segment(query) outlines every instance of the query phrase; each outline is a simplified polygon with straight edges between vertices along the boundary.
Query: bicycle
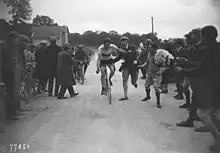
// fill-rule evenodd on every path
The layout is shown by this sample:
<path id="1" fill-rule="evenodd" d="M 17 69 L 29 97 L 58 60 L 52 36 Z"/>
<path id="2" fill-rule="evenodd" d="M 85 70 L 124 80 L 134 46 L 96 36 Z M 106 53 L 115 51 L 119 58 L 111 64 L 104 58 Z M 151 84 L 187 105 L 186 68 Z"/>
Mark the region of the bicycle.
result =
<path id="1" fill-rule="evenodd" d="M 112 100 L 111 87 L 110 83 L 108 77 L 109 79 L 108 75 L 107 68 L 106 66 L 101 66 L 105 68 L 104 70 L 104 74 L 106 77 L 105 81 L 106 80 L 105 95 L 106 97 L 107 95 L 108 99 L 109 104 L 112 104 Z M 99 70 L 97 70 L 96 72 L 98 75 L 99 71 Z"/>
<path id="2" fill-rule="evenodd" d="M 86 64 L 90 63 L 86 61 L 77 61 L 78 65 L 76 65 L 75 69 L 76 67 L 76 71 L 75 76 L 77 80 L 78 80 L 81 85 L 85 84 L 84 83 L 85 77 L 84 68 L 85 64 Z"/>

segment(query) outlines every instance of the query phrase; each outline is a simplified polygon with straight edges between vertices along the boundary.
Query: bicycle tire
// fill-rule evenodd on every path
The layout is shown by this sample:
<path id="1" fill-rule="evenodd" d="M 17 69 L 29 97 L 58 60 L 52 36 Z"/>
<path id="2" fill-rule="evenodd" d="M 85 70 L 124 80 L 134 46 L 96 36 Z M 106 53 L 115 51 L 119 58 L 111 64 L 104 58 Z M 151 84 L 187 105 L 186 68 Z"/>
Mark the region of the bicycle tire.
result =
<path id="1" fill-rule="evenodd" d="M 83 85 L 84 83 L 84 69 L 82 67 L 80 71 L 81 71 L 80 74 L 81 72 L 80 79 L 80 84 Z"/>
<path id="2" fill-rule="evenodd" d="M 112 99 L 111 88 L 110 83 L 108 79 L 108 75 L 106 80 L 107 86 L 107 95 L 109 104 L 112 104 Z"/>
<path id="3" fill-rule="evenodd" d="M 111 91 L 111 87 L 108 88 L 108 91 L 107 95 L 108 93 L 107 97 L 108 95 L 108 100 L 109 104 L 112 104 L 112 98 Z"/>

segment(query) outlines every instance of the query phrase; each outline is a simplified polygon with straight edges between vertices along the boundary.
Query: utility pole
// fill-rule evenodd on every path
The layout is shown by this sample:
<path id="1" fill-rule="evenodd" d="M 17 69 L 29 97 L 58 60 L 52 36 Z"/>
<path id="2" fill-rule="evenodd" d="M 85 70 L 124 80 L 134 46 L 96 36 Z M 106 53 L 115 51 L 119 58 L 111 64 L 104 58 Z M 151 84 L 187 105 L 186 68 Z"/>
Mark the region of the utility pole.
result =
<path id="1" fill-rule="evenodd" d="M 154 19 L 155 18 L 151 17 L 152 30 L 152 34 L 154 34 Z"/>

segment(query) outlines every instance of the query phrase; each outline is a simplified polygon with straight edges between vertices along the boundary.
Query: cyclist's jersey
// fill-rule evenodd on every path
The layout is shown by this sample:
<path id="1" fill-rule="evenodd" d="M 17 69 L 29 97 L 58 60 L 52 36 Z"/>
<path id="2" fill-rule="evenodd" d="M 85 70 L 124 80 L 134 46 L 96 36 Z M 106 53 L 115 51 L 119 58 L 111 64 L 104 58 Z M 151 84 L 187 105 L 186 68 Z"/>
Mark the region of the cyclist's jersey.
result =
<path id="1" fill-rule="evenodd" d="M 118 49 L 118 47 L 116 45 L 112 44 L 109 45 L 111 46 L 107 49 L 104 48 L 104 45 L 101 45 L 98 49 L 98 56 L 101 61 L 111 60 L 112 59 L 112 55 L 115 54 Z"/>

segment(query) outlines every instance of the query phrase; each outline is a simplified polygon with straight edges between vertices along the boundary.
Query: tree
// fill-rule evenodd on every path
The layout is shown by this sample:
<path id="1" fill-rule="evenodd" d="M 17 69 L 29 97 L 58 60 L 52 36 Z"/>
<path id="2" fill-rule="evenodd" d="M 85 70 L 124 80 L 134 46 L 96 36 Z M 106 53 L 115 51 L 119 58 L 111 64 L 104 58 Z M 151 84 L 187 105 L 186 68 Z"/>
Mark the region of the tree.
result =
<path id="1" fill-rule="evenodd" d="M 7 34 L 9 30 L 9 26 L 10 26 L 5 19 L 0 19 L 0 40 L 5 38 L 5 37 Z"/>
<path id="2" fill-rule="evenodd" d="M 33 25 L 42 26 L 58 26 L 58 24 L 53 22 L 55 21 L 54 20 L 48 16 L 44 15 L 38 15 L 34 18 L 33 19 Z"/>
<path id="3" fill-rule="evenodd" d="M 12 19 L 11 23 L 13 24 L 17 24 L 19 21 L 26 20 L 30 20 L 31 18 L 32 12 L 32 8 L 30 4 L 30 0 L 4 0 L 4 2 L 6 5 L 6 6 L 10 8 L 9 14 L 12 15 Z"/>

